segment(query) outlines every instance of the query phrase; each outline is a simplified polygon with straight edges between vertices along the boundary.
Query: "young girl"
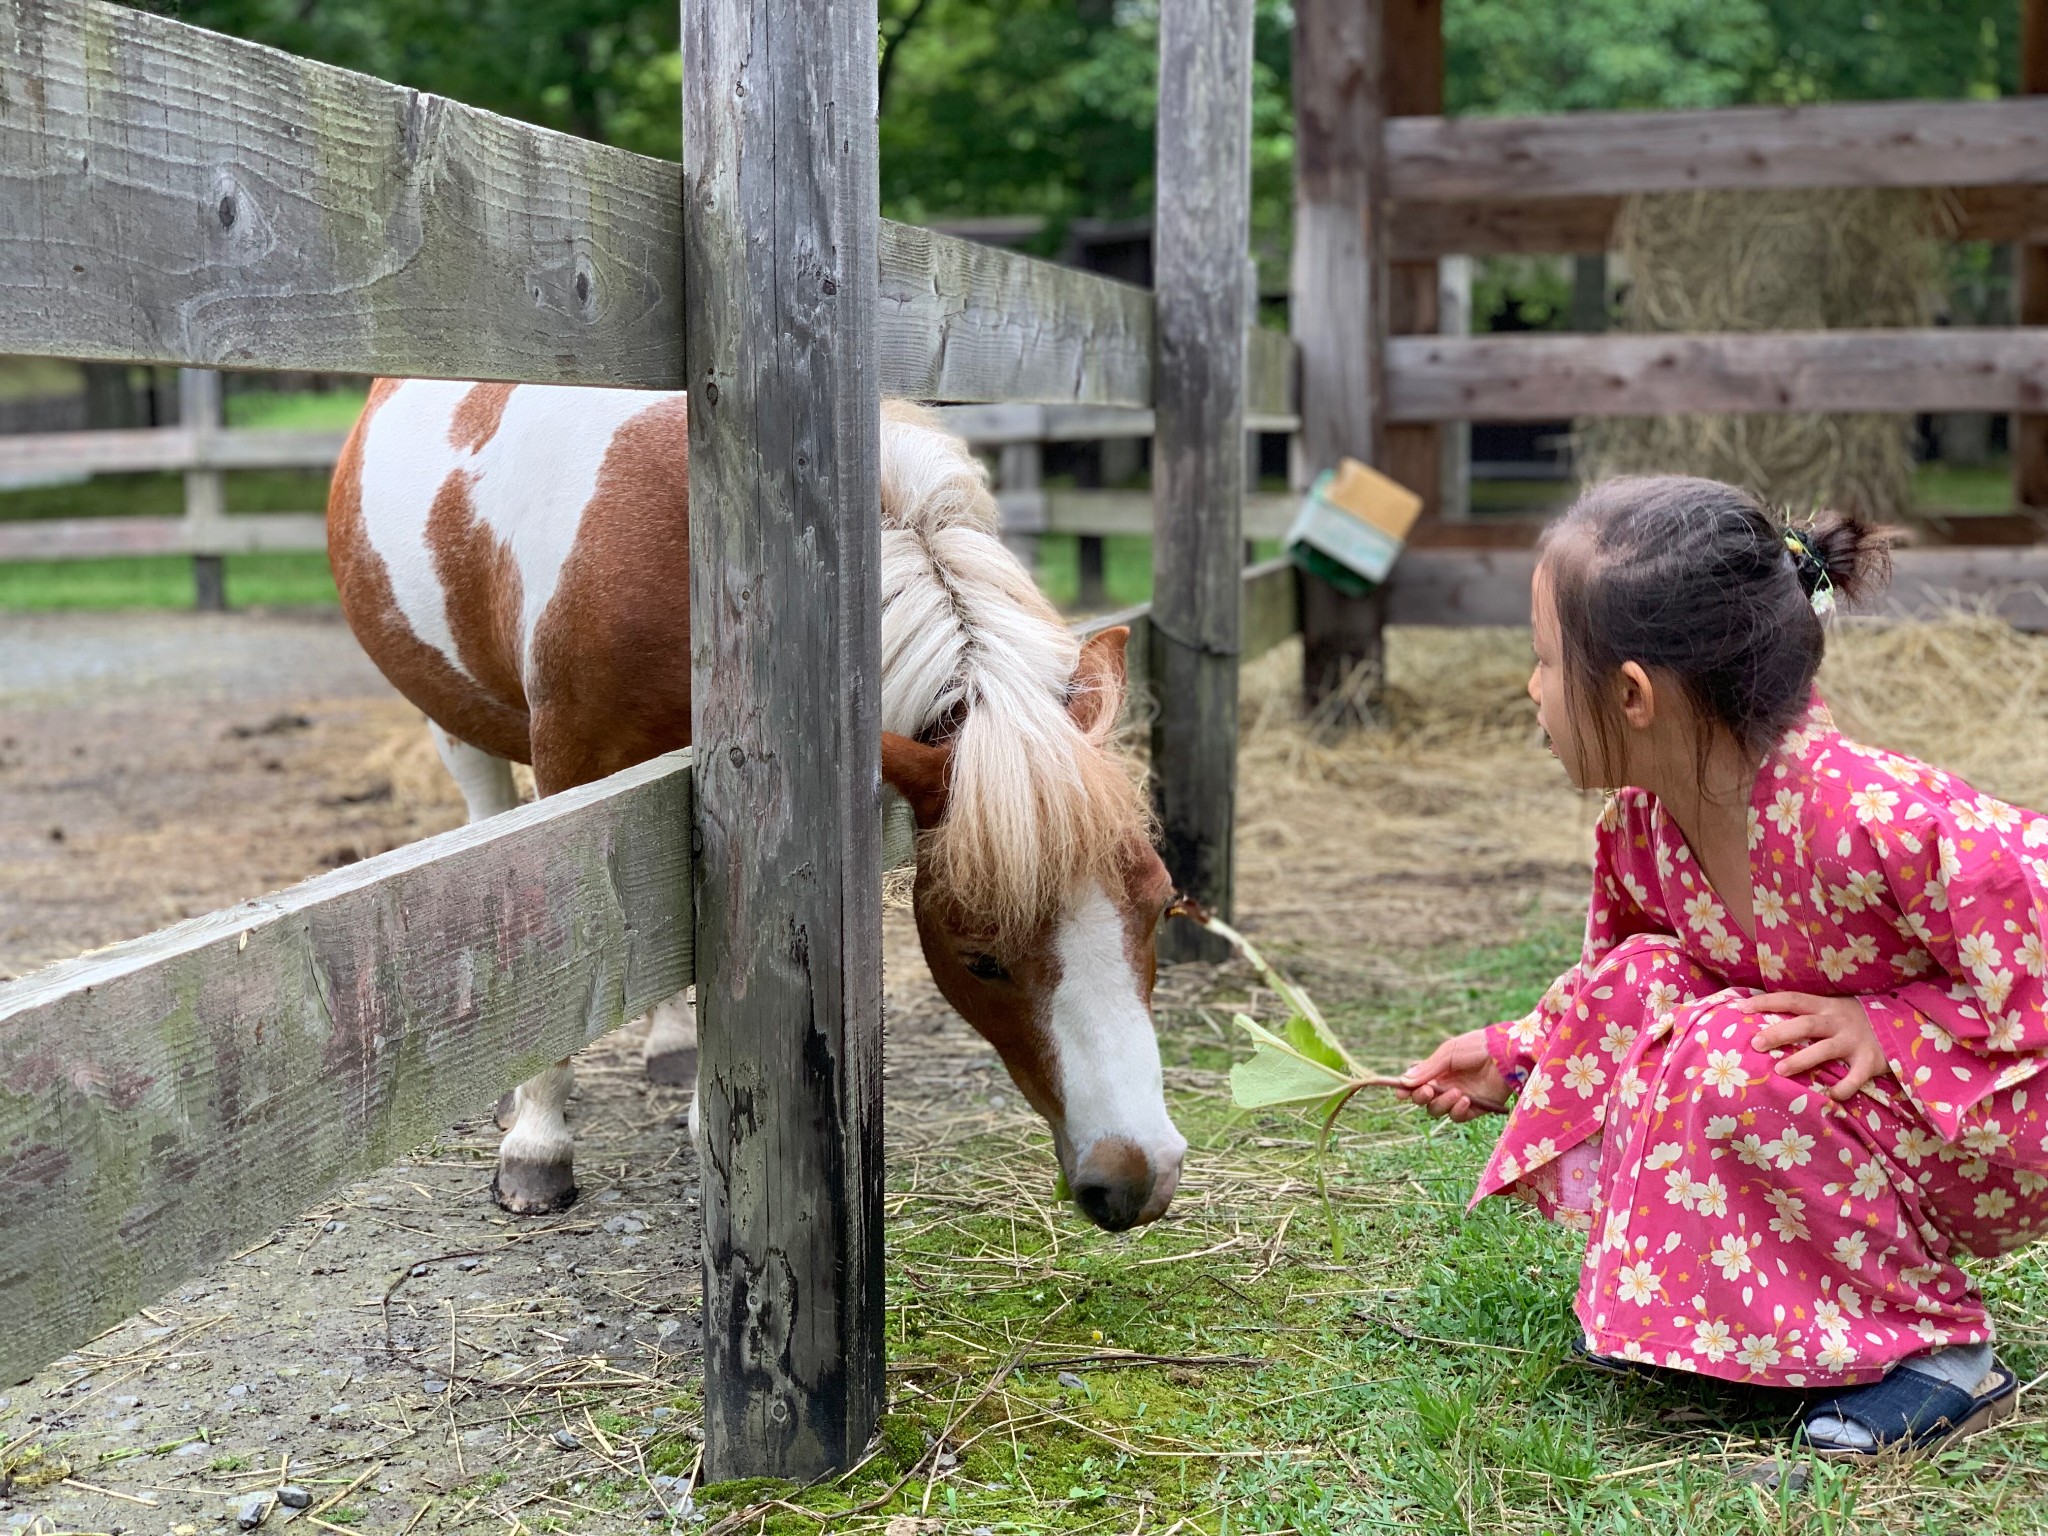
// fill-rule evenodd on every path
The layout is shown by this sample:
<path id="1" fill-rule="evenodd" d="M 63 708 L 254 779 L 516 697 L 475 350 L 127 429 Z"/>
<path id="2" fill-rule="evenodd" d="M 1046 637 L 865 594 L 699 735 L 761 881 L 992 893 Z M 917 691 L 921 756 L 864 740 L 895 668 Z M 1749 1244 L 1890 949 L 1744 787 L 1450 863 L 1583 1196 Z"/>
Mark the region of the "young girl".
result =
<path id="1" fill-rule="evenodd" d="M 1788 529 L 1745 492 L 1703 479 L 1613 480 L 1589 490 L 1546 536 L 1533 590 L 1537 718 L 1575 786 L 1630 785 L 1609 795 L 1596 837 L 1594 889 L 1583 956 L 1527 1018 L 1450 1038 L 1408 1073 L 1406 1098 L 1459 1121 L 1515 1103 L 1474 1199 L 1509 1191 L 1589 1233 L 1576 1305 L 1587 1363 L 1625 1370 L 1651 1366 L 1812 1392 L 1800 1436 L 1818 1450 L 1857 1455 L 1922 1448 L 2009 1414 L 2018 1384 L 1992 1357 L 1990 1317 L 1956 1254 L 1996 1255 L 2048 1230 L 2048 1076 L 2048 915 L 2048 820 L 1984 796 L 1943 771 L 1841 738 L 1812 689 L 1829 608 L 1873 590 L 1889 565 L 1882 541 L 1848 518 Z"/>

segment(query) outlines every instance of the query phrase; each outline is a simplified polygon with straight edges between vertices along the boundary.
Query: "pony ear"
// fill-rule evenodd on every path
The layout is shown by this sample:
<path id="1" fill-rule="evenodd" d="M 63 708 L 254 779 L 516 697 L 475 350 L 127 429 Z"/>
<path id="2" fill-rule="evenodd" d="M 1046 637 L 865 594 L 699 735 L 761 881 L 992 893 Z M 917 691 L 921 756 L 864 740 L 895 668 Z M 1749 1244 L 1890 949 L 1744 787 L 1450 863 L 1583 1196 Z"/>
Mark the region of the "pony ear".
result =
<path id="1" fill-rule="evenodd" d="M 930 830 L 943 816 L 948 800 L 952 748 L 928 745 L 886 730 L 881 737 L 881 769 L 884 782 L 901 794 L 910 805 L 919 830 Z"/>
<path id="2" fill-rule="evenodd" d="M 1108 731 L 1121 711 L 1126 693 L 1128 626 L 1119 625 L 1100 631 L 1083 646 L 1070 693 L 1069 714 L 1084 735 L 1093 737 Z"/>

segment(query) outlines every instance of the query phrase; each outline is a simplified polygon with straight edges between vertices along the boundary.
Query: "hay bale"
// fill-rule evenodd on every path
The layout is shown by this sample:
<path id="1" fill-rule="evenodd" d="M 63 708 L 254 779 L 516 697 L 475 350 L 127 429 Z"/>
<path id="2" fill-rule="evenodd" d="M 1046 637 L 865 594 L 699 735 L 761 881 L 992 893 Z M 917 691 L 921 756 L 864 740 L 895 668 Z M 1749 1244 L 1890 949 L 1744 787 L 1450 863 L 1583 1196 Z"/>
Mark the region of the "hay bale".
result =
<path id="1" fill-rule="evenodd" d="M 1938 293 L 1939 237 L 1951 217 L 1940 194 L 1923 190 L 1845 189 L 1821 191 L 1660 194 L 1630 198 L 1616 226 L 1616 250 L 1630 276 L 1618 328 L 1637 333 L 1759 331 L 1930 325 Z M 1625 473 L 1687 472 L 1739 484 L 1794 512 L 1828 506 L 1879 519 L 1899 519 L 1911 513 L 1911 418 L 1902 416 L 1756 414 L 1586 420 L 1575 423 L 1574 441 L 1581 472 L 1587 480 Z"/>

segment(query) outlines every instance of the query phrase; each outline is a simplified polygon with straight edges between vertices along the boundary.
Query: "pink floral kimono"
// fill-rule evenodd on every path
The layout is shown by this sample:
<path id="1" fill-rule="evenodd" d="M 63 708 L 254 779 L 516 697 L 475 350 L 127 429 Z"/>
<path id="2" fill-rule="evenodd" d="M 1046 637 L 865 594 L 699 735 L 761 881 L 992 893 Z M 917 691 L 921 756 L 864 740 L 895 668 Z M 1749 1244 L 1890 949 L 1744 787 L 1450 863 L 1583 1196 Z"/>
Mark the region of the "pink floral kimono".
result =
<path id="1" fill-rule="evenodd" d="M 2048 1076 L 2048 881 L 2048 820 L 1982 795 L 1940 770 L 1843 740 L 1819 701 L 1762 766 L 1748 818 L 1755 940 L 1730 921 L 1676 827 L 1648 792 L 1624 789 L 1610 798 L 1597 833 L 1594 890 L 1583 957 L 1527 1018 L 1488 1031 L 1490 1049 L 1520 1093 L 1473 1201 L 1509 1189 L 1589 1234 L 1576 1309 L 1591 1351 L 1730 1379 L 1797 1388 L 1866 1382 L 1928 1347 L 1989 1340 L 1991 1322 L 1955 1254 L 1994 1255 L 2048 1231 Z M 1820 1090 L 1841 1078 L 1842 1062 L 1790 1079 L 1771 1070 L 1784 1055 L 1751 1048 L 1764 1019 L 1734 1012 L 1731 1000 L 1770 989 L 1860 998 L 1893 1072 L 1842 1105 Z"/>

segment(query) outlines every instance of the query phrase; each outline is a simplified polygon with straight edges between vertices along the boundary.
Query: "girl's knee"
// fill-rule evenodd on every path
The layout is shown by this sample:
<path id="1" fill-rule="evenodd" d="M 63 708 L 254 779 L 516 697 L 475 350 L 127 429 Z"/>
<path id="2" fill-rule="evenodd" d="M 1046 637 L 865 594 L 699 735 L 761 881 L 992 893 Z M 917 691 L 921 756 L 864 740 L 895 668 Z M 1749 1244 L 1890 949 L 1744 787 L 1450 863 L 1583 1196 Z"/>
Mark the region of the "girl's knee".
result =
<path id="1" fill-rule="evenodd" d="M 1623 939 L 1596 961 L 1592 978 L 1604 983 L 1621 982 L 1636 986 L 1661 985 L 1678 988 L 1674 1002 L 1697 996 L 1701 987 L 1721 988 L 1726 984 L 1711 976 L 1690 959 L 1678 938 L 1663 934 L 1637 934 Z"/>

